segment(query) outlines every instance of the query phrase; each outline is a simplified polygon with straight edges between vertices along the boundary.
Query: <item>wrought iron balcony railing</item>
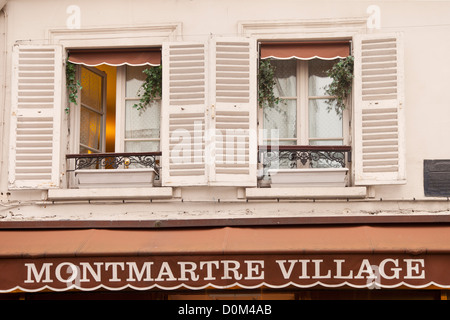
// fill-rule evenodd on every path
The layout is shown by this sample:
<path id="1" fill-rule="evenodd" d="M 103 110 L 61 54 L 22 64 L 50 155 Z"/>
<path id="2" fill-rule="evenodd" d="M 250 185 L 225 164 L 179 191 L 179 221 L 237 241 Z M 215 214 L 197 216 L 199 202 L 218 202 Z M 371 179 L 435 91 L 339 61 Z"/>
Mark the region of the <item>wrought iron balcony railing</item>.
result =
<path id="1" fill-rule="evenodd" d="M 275 146 L 263 145 L 258 147 L 258 163 L 262 164 L 263 172 L 261 178 L 267 175 L 267 170 L 273 168 L 296 168 L 300 167 L 319 168 L 343 168 L 347 167 L 347 163 L 351 162 L 351 146 L 303 146 L 295 145 Z M 73 162 L 68 165 L 68 172 L 72 172 L 84 169 L 102 169 L 151 168 L 155 170 L 156 176 L 156 180 L 159 180 L 161 152 L 145 152 L 141 153 L 108 153 L 86 154 L 70 154 L 66 155 L 66 159 Z"/>
<path id="2" fill-rule="evenodd" d="M 159 172 L 159 157 L 161 156 L 161 152 L 144 152 L 140 153 L 104 153 L 82 154 L 69 154 L 65 156 L 67 160 L 74 159 L 74 164 L 70 166 L 68 171 L 74 171 L 84 169 L 107 169 L 130 168 L 153 168 L 158 176 Z"/>
<path id="3" fill-rule="evenodd" d="M 264 145 L 258 147 L 258 161 L 263 167 L 265 176 L 268 168 L 296 168 L 300 166 L 305 166 L 311 168 L 315 168 L 346 167 L 346 163 L 351 161 L 351 147 L 334 145 L 330 146 L 311 146 L 313 145 L 303 146 L 296 145 L 276 146 Z"/>

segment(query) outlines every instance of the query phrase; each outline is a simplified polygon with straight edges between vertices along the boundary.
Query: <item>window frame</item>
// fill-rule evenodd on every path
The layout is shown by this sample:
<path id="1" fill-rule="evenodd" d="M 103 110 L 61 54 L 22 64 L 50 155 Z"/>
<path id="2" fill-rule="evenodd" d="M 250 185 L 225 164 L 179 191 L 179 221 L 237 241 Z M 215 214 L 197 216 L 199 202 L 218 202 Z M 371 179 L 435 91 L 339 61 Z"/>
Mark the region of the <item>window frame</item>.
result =
<path id="1" fill-rule="evenodd" d="M 140 99 L 136 97 L 132 98 L 126 96 L 126 76 L 127 68 L 132 66 L 125 65 L 117 67 L 116 94 L 116 111 L 115 152 L 125 152 L 125 141 L 133 141 L 133 139 L 127 139 L 125 131 L 126 129 L 126 105 L 127 101 L 132 100 L 136 100 Z M 136 139 L 142 141 L 159 141 L 159 152 L 161 149 L 161 113 L 160 116 L 159 138 L 154 138 Z M 158 98 L 160 111 L 162 106 L 161 98 Z"/>
<path id="2" fill-rule="evenodd" d="M 115 136 L 115 153 L 125 152 L 125 143 L 126 107 L 126 103 L 127 99 L 126 94 L 126 70 L 127 66 L 116 66 L 116 91 Z M 78 95 L 76 103 L 70 102 L 70 109 L 74 115 L 70 117 L 70 126 L 75 129 L 70 131 L 70 153 L 78 154 L 80 150 L 80 122 L 81 100 L 81 90 Z M 96 70 L 93 72 L 101 73 L 102 71 L 89 67 L 78 65 L 80 66 L 76 66 L 77 79 L 79 80 L 81 75 L 81 68 L 84 67 L 90 70 Z M 101 132 L 102 140 L 102 147 L 105 147 L 106 119 L 103 115 L 103 131 Z M 161 125 L 160 128 L 160 138 L 154 138 L 144 139 L 147 141 L 159 141 L 160 147 L 161 150 Z"/>
<path id="3" fill-rule="evenodd" d="M 137 27 L 128 26 L 97 28 L 89 28 L 77 30 L 57 29 L 48 29 L 49 42 L 59 47 L 61 51 L 58 54 L 62 67 L 67 59 L 67 51 L 73 48 L 82 49 L 113 48 L 119 45 L 121 48 L 150 47 L 162 47 L 162 43 L 180 38 L 182 34 L 182 22 L 169 22 L 144 25 Z M 64 154 L 76 154 L 76 133 L 71 132 L 76 128 L 76 123 L 73 116 L 69 115 L 62 119 L 61 126 L 61 130 L 66 130 L 70 134 L 61 135 L 61 146 L 64 146 L 64 151 L 61 152 L 59 158 L 63 164 L 57 171 L 63 171 L 68 168 L 64 164 Z M 68 99 L 65 87 L 60 91 L 62 92 L 61 103 L 65 104 Z M 61 77 L 62 82 L 64 85 L 65 74 L 63 69 Z M 75 105 L 70 102 L 71 109 Z"/>
<path id="4" fill-rule="evenodd" d="M 282 141 L 291 141 L 296 140 L 296 145 L 310 145 L 309 128 L 309 101 L 311 98 L 309 95 L 308 85 L 309 85 L 308 79 L 309 75 L 308 64 L 308 60 L 300 60 L 296 59 L 296 97 L 279 97 L 291 100 L 296 100 L 297 111 L 296 128 L 296 138 L 286 138 L 282 140 L 279 140 L 279 145 L 284 145 Z M 343 130 L 342 145 L 351 145 L 351 118 L 352 98 L 350 98 L 348 107 L 343 110 L 342 119 Z M 264 112 L 263 108 L 259 108 L 258 113 L 258 128 L 264 130 Z M 263 134 L 260 134 L 259 139 L 259 145 L 268 145 L 268 140 L 264 140 Z M 311 96 L 315 99 L 328 98 L 328 96 Z M 317 138 L 317 140 L 326 140 L 326 138 Z M 330 138 L 330 140 L 338 140 L 336 139 Z M 334 112 L 332 109 L 330 112 Z"/>

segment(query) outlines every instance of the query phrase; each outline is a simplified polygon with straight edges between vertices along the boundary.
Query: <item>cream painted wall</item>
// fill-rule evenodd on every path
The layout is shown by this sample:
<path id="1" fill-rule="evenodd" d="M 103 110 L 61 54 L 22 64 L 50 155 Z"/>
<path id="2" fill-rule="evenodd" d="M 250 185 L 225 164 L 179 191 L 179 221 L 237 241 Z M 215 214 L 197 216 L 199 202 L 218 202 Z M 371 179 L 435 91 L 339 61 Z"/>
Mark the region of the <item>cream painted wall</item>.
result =
<path id="1" fill-rule="evenodd" d="M 81 29 L 123 26 L 121 27 L 141 26 L 171 23 L 182 23 L 182 40 L 199 40 L 206 39 L 211 35 L 237 35 L 239 23 L 243 21 L 291 21 L 352 18 L 368 18 L 367 8 L 371 5 L 379 5 L 381 16 L 381 28 L 370 32 L 403 32 L 405 36 L 405 70 L 407 169 L 407 184 L 398 186 L 379 186 L 373 188 L 375 198 L 392 199 L 423 199 L 423 159 L 450 159 L 450 104 L 446 94 L 450 86 L 450 65 L 448 61 L 450 54 L 450 1 L 338 1 L 326 0 L 310 1 L 280 0 L 275 2 L 267 0 L 152 0 L 123 1 L 119 0 L 79 0 L 75 1 L 63 0 L 9 0 L 7 6 L 8 20 L 7 67 L 10 71 L 10 54 L 12 45 L 17 41 L 28 41 L 42 43 L 48 41 L 49 30 L 66 29 L 66 22 L 70 14 L 65 11 L 69 6 L 75 4 L 81 9 Z M 6 190 L 6 167 L 2 165 L 1 192 Z M 7 84 L 6 96 L 5 115 L 9 113 L 9 84 Z M 7 154 L 2 153 L 2 161 L 7 163 Z M 7 150 L 4 137 L 2 150 Z M 6 75 L 9 80 L 9 71 Z M 4 74 L 0 74 L 2 80 Z"/>
<path id="2" fill-rule="evenodd" d="M 7 125 L 8 122 L 4 120 L 7 115 L 5 106 L 7 101 L 6 96 L 7 69 L 6 48 L 6 44 L 7 16 L 3 8 L 0 12 L 0 141 L 3 141 L 7 139 L 8 135 L 5 136 Z M 7 177 L 6 165 L 4 165 L 7 158 L 7 143 L 0 143 L 0 177 Z M 0 199 L 2 199 L 4 190 L 6 190 L 5 186 L 4 178 L 0 178 Z M 4 2 L 0 3 L 0 7 L 4 4 L 5 0 Z"/>

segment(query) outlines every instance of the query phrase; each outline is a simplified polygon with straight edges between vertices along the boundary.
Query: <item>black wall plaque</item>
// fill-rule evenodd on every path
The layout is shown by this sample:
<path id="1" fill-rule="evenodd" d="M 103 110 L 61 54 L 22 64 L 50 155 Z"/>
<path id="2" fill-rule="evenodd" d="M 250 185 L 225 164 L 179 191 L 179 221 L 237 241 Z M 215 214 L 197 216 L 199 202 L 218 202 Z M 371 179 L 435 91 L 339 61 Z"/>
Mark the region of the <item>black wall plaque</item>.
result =
<path id="1" fill-rule="evenodd" d="M 424 160 L 424 188 L 425 196 L 446 197 L 450 197 L 450 160 Z"/>

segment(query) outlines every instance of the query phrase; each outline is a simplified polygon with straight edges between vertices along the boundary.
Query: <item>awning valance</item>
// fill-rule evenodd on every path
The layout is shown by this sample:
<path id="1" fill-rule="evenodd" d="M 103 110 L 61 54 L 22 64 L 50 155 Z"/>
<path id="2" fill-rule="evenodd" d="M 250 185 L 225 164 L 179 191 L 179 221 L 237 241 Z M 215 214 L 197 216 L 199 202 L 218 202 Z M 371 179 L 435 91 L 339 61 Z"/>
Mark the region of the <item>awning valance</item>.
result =
<path id="1" fill-rule="evenodd" d="M 44 290 L 64 291 L 74 289 L 89 291 L 100 288 L 111 290 L 156 288 L 169 290 L 181 288 L 195 289 L 240 287 L 245 288 L 256 288 L 260 287 L 281 288 L 292 286 L 303 288 L 320 287 L 394 288 L 404 286 L 414 288 L 424 288 L 432 285 L 441 288 L 450 288 L 450 226 L 434 225 L 409 226 L 399 225 L 379 225 L 375 226 L 235 227 L 172 229 L 107 229 L 53 230 L 0 230 L 0 292 L 11 292 L 17 290 L 29 292 Z"/>
<path id="2" fill-rule="evenodd" d="M 288 59 L 293 59 L 308 60 L 316 58 L 326 60 L 330 60 L 338 58 L 344 58 L 350 55 L 350 43 L 347 41 L 312 41 L 310 42 L 265 42 L 261 43 L 260 51 L 262 59 L 269 59 L 267 58 L 287 60 Z"/>
<path id="3" fill-rule="evenodd" d="M 161 48 L 147 48 L 141 49 L 135 48 L 137 49 L 89 49 L 69 50 L 69 57 L 68 59 L 71 63 L 89 66 L 98 66 L 104 64 L 112 66 L 123 66 L 121 65 L 140 66 L 146 65 L 155 66 L 159 66 L 161 63 Z"/>

